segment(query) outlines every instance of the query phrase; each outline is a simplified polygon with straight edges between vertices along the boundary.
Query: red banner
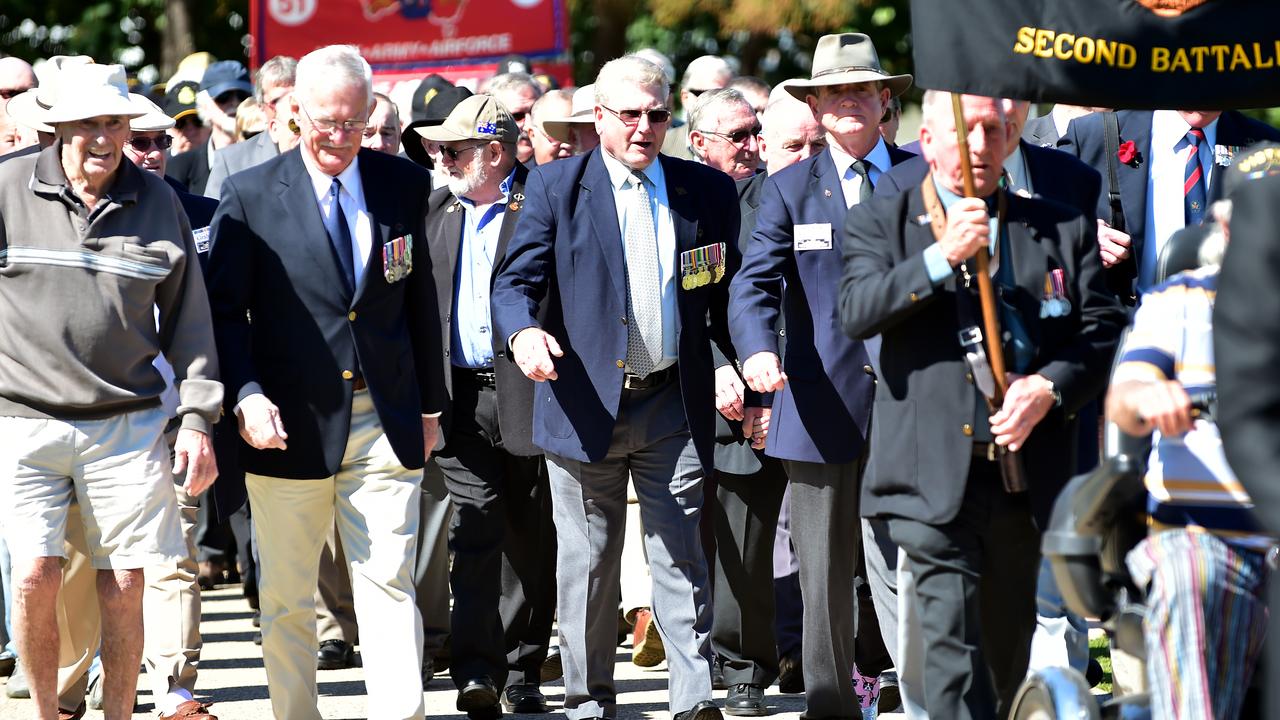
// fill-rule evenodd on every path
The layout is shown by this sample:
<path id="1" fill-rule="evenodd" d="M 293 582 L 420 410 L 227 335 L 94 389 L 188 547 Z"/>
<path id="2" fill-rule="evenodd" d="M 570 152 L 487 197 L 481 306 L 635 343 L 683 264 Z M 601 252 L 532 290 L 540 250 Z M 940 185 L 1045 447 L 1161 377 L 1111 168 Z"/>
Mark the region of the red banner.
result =
<path id="1" fill-rule="evenodd" d="M 445 73 L 450 67 L 490 64 L 509 54 L 520 54 L 539 61 L 564 61 L 568 48 L 568 23 L 563 0 L 252 0 L 251 33 L 255 41 L 251 56 L 255 67 L 276 54 L 299 57 L 316 48 L 331 44 L 355 44 L 380 76 L 416 71 Z"/>

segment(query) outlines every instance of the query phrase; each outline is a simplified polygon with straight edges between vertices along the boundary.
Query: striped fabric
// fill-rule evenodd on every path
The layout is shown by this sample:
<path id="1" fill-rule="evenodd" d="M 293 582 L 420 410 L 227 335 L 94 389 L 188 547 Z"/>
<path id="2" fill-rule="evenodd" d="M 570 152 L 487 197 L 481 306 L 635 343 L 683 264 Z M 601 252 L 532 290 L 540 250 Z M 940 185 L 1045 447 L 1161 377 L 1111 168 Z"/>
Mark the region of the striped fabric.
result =
<path id="1" fill-rule="evenodd" d="M 1265 552 L 1276 540 L 1262 531 L 1253 515 L 1251 499 L 1228 466 L 1217 427 L 1209 421 L 1197 420 L 1192 431 L 1181 437 L 1165 437 L 1156 432 L 1145 481 L 1150 496 L 1148 511 L 1153 530 L 1175 527 L 1190 527 L 1208 530 L 1241 547 Z M 1189 393 L 1213 390 L 1216 386 L 1213 352 L 1212 313 L 1219 267 L 1214 266 L 1178 275 L 1146 294 L 1135 318 L 1133 327 L 1120 351 L 1121 361 L 1115 372 L 1113 383 L 1137 380 L 1178 380 Z"/>
<path id="2" fill-rule="evenodd" d="M 170 268 L 164 265 L 153 264 L 110 256 L 104 253 L 87 250 L 69 250 L 19 246 L 11 245 L 0 250 L 0 266 L 39 265 L 84 269 L 97 272 L 102 272 L 142 280 L 162 280 L 170 274 Z"/>
<path id="3" fill-rule="evenodd" d="M 1268 571 L 1263 555 L 1233 547 L 1217 536 L 1197 530 L 1179 529 L 1152 534 L 1127 555 L 1127 564 L 1138 586 L 1147 588 L 1147 612 L 1144 622 L 1148 686 L 1152 716 L 1156 720 L 1217 718 L 1223 720 L 1237 719 L 1263 643 L 1268 619 L 1265 592 Z"/>

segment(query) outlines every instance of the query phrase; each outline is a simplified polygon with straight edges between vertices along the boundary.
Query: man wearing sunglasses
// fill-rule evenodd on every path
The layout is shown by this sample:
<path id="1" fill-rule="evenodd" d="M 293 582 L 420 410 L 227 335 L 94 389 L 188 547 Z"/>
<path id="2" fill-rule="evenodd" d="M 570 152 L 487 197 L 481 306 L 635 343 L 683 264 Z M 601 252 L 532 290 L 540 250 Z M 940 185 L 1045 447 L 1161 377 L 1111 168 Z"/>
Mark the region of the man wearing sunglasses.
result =
<path id="1" fill-rule="evenodd" d="M 711 343 L 728 357 L 735 357 L 726 329 L 727 280 L 738 266 L 736 193 L 731 179 L 716 170 L 658 154 L 671 118 L 666 77 L 657 65 L 633 55 L 607 62 L 597 78 L 594 115 L 601 146 L 593 152 L 538 167 L 530 173 L 521 219 L 491 292 L 494 326 L 510 361 L 535 382 L 533 442 L 546 451 L 557 537 L 558 614 L 565 682 L 564 712 L 570 720 L 618 717 L 613 679 L 620 558 L 624 538 L 628 477 L 638 497 L 653 585 L 653 609 L 670 671 L 670 707 L 674 720 L 718 720 L 721 712 L 711 700 L 709 577 L 699 533 L 704 478 L 713 470 L 714 412 Z"/>
<path id="2" fill-rule="evenodd" d="M 751 177 L 756 173 L 759 160 L 758 136 L 762 127 L 755 111 L 743 95 L 737 89 L 725 88 L 706 92 L 697 98 L 690 115 L 689 141 L 696 160 L 724 172 L 736 181 Z"/>
<path id="3" fill-rule="evenodd" d="M 517 157 L 520 163 L 529 164 L 534 155 L 534 151 L 530 136 L 534 130 L 531 112 L 535 103 L 543 93 L 540 85 L 528 74 L 521 72 L 509 72 L 493 76 L 485 86 L 483 92 L 494 97 L 508 110 L 520 129 L 520 137 L 517 143 Z"/>
<path id="4" fill-rule="evenodd" d="M 858 513 L 861 476 L 875 383 L 870 349 L 841 333 L 834 293 L 843 271 L 840 234 L 849 207 L 868 200 L 881 173 L 912 155 L 886 147 L 878 128 L 889 99 L 910 87 L 911 76 L 884 73 L 870 38 L 857 32 L 823 36 L 816 47 L 811 78 L 791 81 L 785 89 L 807 105 L 827 134 L 828 150 L 769 176 L 763 188 L 756 227 L 740 273 L 732 281 L 731 323 L 735 344 L 743 357 L 742 376 L 751 391 L 775 393 L 766 453 L 782 460 L 790 480 L 792 516 L 803 521 L 792 524 L 792 537 L 800 567 L 801 591 L 805 608 L 802 645 L 807 717 L 857 717 L 861 711 L 848 672 L 855 664 L 855 627 L 858 635 L 857 669 L 871 687 L 889 663 L 870 601 L 857 601 L 854 591 L 863 533 Z M 776 321 L 785 312 L 786 356 L 781 358 Z M 869 687 L 858 695 L 871 699 L 877 691 Z"/>

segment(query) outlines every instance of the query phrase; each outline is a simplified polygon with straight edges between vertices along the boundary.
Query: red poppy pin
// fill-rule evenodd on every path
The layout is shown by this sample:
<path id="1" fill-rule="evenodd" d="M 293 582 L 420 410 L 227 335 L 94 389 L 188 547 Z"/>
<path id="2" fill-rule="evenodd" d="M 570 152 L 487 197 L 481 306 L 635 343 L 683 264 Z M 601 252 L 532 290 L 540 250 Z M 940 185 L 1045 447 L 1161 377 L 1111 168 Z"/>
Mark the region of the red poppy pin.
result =
<path id="1" fill-rule="evenodd" d="M 1118 160 L 1123 163 L 1131 167 L 1137 167 L 1141 162 L 1136 145 L 1131 139 L 1120 144 L 1117 153 Z"/>

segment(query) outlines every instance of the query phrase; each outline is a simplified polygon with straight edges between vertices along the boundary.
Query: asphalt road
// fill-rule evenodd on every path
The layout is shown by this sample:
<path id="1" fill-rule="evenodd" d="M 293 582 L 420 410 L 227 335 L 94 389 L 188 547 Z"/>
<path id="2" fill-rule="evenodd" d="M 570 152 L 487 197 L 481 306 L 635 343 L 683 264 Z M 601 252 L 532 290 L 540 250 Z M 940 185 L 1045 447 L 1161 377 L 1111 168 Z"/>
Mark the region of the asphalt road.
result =
<path id="1" fill-rule="evenodd" d="M 220 720 L 270 720 L 271 714 L 260 647 L 253 643 L 252 614 L 237 585 L 202 594 L 202 631 L 205 642 L 200 667 L 198 690 L 202 697 L 214 703 L 213 710 Z M 632 665 L 628 649 L 619 648 L 615 673 L 620 720 L 668 720 L 666 664 L 647 670 Z M 361 668 L 319 672 L 319 709 L 325 720 L 357 720 L 366 717 L 365 689 Z M 438 676 L 425 689 L 427 717 L 449 720 L 466 720 L 455 708 L 455 690 L 448 676 Z M 780 695 L 775 685 L 766 695 L 772 717 L 796 720 L 803 709 L 803 695 Z M 0 720 L 23 720 L 34 716 L 29 701 L 11 699 L 0 692 Z M 135 720 L 154 720 L 153 700 L 144 679 L 140 678 L 138 698 L 134 716 Z M 563 699 L 563 685 L 558 680 L 543 687 L 553 712 L 545 717 L 563 720 L 558 710 Z M 102 718 L 102 713 L 90 710 L 85 718 Z M 723 701 L 724 691 L 717 691 L 715 699 Z M 893 714 L 880 716 L 887 719 L 905 717 Z"/>

